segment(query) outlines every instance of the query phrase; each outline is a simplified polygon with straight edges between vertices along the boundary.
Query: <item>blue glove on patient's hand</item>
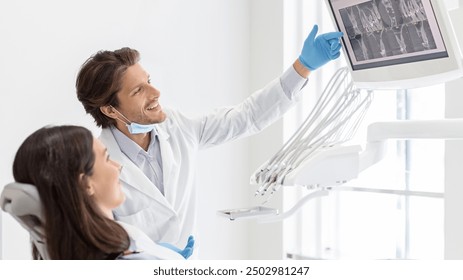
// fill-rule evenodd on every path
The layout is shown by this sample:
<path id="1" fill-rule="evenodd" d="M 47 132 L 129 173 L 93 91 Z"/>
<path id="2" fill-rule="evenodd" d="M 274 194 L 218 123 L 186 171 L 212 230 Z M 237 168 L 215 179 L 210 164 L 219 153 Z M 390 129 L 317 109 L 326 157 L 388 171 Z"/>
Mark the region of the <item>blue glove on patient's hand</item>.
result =
<path id="1" fill-rule="evenodd" d="M 191 234 L 188 239 L 187 243 L 184 249 L 183 250 L 178 248 L 171 244 L 167 243 L 159 243 L 157 244 L 167 248 L 168 248 L 178 253 L 184 257 L 186 259 L 187 259 L 191 256 L 193 252 L 194 246 L 195 241 L 193 236 Z"/>
<path id="2" fill-rule="evenodd" d="M 340 51 L 341 47 L 340 38 L 344 34 L 341 32 L 331 32 L 320 35 L 316 37 L 318 30 L 318 25 L 315 25 L 305 41 L 303 47 L 301 54 L 299 57 L 300 62 L 307 68 L 312 71 L 320 67 L 328 62 L 337 58 L 340 56 Z"/>

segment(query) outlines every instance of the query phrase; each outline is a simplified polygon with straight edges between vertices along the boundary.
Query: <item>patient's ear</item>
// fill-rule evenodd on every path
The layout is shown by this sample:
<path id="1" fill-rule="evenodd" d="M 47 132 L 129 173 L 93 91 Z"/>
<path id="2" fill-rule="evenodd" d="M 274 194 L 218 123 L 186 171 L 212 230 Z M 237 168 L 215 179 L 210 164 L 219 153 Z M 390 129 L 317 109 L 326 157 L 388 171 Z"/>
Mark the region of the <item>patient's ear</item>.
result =
<path id="1" fill-rule="evenodd" d="M 83 173 L 82 172 L 79 176 L 79 181 L 81 186 L 84 187 L 88 195 L 91 196 L 95 193 L 95 190 L 91 180 L 89 180 L 87 176 Z"/>
<path id="2" fill-rule="evenodd" d="M 116 116 L 116 111 L 114 109 L 111 105 L 107 105 L 105 106 L 101 106 L 100 109 L 101 112 L 108 117 L 113 118 L 111 119 L 116 119 L 117 115 Z"/>

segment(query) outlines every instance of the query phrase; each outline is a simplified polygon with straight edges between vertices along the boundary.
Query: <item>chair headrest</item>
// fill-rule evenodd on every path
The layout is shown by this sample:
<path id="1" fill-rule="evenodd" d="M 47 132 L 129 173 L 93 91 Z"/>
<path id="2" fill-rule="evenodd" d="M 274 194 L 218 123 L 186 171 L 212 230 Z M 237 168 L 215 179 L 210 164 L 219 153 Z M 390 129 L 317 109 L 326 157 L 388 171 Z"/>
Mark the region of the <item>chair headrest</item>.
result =
<path id="1" fill-rule="evenodd" d="M 13 216 L 21 225 L 24 228 L 30 233 L 33 242 L 44 242 L 44 227 L 45 219 L 38 191 L 34 185 L 13 182 L 5 186 L 0 197 L 0 205 L 3 210 Z"/>
<path id="2" fill-rule="evenodd" d="M 41 259 L 49 259 L 49 257 L 46 246 L 46 242 L 44 226 L 45 219 L 39 194 L 37 188 L 33 185 L 14 182 L 5 186 L 0 197 L 0 206 L 4 211 L 9 213 L 16 220 L 29 232 L 31 239 L 38 251 Z"/>
<path id="3" fill-rule="evenodd" d="M 0 205 L 3 210 L 9 213 L 14 216 L 20 216 L 31 215 L 35 216 L 42 222 L 44 221 L 44 217 L 40 199 L 38 191 L 34 185 L 13 182 L 5 186 L 0 199 Z"/>

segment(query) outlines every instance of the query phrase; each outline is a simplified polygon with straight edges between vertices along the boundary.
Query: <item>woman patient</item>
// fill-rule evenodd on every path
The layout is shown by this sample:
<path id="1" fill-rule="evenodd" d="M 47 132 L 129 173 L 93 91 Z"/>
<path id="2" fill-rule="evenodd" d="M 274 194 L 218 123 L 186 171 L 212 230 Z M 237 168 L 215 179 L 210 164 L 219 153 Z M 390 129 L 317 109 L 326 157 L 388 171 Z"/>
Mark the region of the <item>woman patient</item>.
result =
<path id="1" fill-rule="evenodd" d="M 119 174 L 122 166 L 110 158 L 105 147 L 85 128 L 77 126 L 56 126 L 41 128 L 29 136 L 22 144 L 16 154 L 13 165 L 13 172 L 14 178 L 17 182 L 35 185 L 38 190 L 45 216 L 45 231 L 47 250 L 51 259 L 176 259 L 187 258 L 192 254 L 194 243 L 192 236 L 188 239 L 185 249 L 181 250 L 168 244 L 160 245 L 155 243 L 137 228 L 114 220 L 112 210 L 120 205 L 125 199 L 119 180 Z M 40 258 L 37 249 L 33 246 L 33 259 Z"/>

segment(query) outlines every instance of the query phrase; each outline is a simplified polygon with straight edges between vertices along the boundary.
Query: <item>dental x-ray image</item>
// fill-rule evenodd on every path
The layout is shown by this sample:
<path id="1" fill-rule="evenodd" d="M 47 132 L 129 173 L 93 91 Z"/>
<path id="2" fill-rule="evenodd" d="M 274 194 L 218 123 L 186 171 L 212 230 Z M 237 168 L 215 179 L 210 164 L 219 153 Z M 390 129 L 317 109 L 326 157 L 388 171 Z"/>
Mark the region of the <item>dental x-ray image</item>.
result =
<path id="1" fill-rule="evenodd" d="M 373 59 L 384 58 L 436 49 L 436 43 L 428 20 L 428 16 L 421 0 L 374 0 L 343 8 L 339 10 L 349 41 L 354 52 L 355 59 L 359 62 Z"/>

